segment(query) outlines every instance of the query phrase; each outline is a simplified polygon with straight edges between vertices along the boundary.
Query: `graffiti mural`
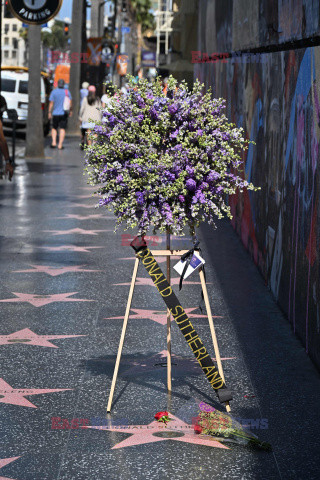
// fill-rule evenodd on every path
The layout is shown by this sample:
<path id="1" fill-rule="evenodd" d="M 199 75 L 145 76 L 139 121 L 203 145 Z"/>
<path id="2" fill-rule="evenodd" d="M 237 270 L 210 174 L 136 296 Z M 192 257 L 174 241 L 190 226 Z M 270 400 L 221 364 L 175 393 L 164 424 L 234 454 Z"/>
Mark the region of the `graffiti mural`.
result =
<path id="1" fill-rule="evenodd" d="M 229 120 L 244 128 L 246 137 L 257 144 L 250 146 L 244 157 L 246 179 L 261 187 L 261 191 L 252 194 L 247 192 L 235 195 L 229 201 L 233 215 L 232 224 L 272 291 L 275 298 L 288 318 L 294 331 L 304 344 L 306 351 L 320 368 L 320 166 L 319 162 L 320 122 L 320 47 L 310 47 L 262 54 L 263 62 L 235 62 L 230 59 L 226 63 L 198 64 L 194 74 L 207 86 L 212 86 L 215 96 L 227 98 L 227 113 Z M 278 2 L 278 23 L 272 19 L 279 31 L 279 41 L 304 35 L 319 28 L 319 5 L 315 2 L 282 0 Z M 290 15 L 292 24 L 288 24 L 288 16 L 284 15 L 288 4 L 294 4 L 298 16 Z M 217 34 L 221 39 L 224 23 L 216 25 Z M 205 50 L 199 41 L 199 50 Z"/>

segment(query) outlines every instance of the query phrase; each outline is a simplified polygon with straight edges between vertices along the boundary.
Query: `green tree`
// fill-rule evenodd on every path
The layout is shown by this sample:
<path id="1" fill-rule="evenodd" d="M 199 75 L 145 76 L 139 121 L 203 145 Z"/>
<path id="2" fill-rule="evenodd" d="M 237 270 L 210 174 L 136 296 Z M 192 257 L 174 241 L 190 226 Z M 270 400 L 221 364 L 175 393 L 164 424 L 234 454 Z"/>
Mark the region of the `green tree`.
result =
<path id="1" fill-rule="evenodd" d="M 44 30 L 41 33 L 41 39 L 45 47 L 54 50 L 64 50 L 68 45 L 69 36 L 65 35 L 64 26 L 64 22 L 59 20 L 55 20 L 54 24 L 51 28 L 51 32 Z"/>
<path id="2" fill-rule="evenodd" d="M 137 60 L 137 64 L 141 66 L 141 54 L 143 39 L 143 33 L 148 30 L 153 30 L 155 27 L 154 17 L 151 11 L 151 0 L 131 0 L 131 4 L 133 11 L 134 17 L 137 24 L 137 37 L 138 43 Z"/>
<path id="3" fill-rule="evenodd" d="M 141 25 L 142 34 L 149 29 L 153 30 L 155 27 L 154 17 L 151 11 L 151 0 L 131 0 L 131 4 L 133 9 L 135 18 L 137 23 Z"/>

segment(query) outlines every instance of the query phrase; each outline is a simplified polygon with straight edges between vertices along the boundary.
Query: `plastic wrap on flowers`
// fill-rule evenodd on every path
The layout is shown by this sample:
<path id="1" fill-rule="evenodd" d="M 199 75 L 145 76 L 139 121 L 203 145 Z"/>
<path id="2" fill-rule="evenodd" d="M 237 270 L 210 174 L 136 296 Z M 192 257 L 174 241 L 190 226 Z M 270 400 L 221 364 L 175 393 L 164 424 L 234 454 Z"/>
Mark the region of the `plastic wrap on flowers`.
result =
<path id="1" fill-rule="evenodd" d="M 248 142 L 243 139 L 243 130 L 228 122 L 224 114 L 225 100 L 212 98 L 211 92 L 202 94 L 203 86 L 197 81 L 190 92 L 185 82 L 179 84 L 170 76 L 167 92 L 163 93 L 160 78 L 151 83 L 141 79 L 137 84 L 131 77 L 128 95 L 116 95 L 103 112 L 103 119 L 94 126 L 94 141 L 86 150 L 86 169 L 89 173 L 90 183 L 98 186 L 97 191 L 100 197 L 99 204 L 113 211 L 117 219 L 116 227 L 124 224 L 126 228 L 134 228 L 140 235 L 151 230 L 163 232 L 168 229 L 171 234 L 182 235 L 184 227 L 189 226 L 192 232 L 203 221 L 214 224 L 215 219 L 231 215 L 229 206 L 225 202 L 226 196 L 244 188 L 257 189 L 243 178 L 241 155 L 248 147 Z"/>
<path id="2" fill-rule="evenodd" d="M 268 442 L 260 441 L 256 435 L 246 429 L 236 420 L 229 415 L 207 405 L 210 411 L 200 411 L 197 417 L 193 419 L 194 431 L 198 434 L 211 436 L 223 442 L 230 442 L 257 448 L 264 450 L 271 450 L 272 448 Z M 206 404 L 202 401 L 202 406 Z"/>

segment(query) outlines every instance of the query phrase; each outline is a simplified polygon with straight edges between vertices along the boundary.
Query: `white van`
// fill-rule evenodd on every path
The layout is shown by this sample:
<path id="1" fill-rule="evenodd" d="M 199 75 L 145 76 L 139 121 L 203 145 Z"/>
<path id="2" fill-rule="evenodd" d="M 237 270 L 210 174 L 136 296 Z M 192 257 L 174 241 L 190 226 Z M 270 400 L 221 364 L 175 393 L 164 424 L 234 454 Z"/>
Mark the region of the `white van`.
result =
<path id="1" fill-rule="evenodd" d="M 17 126 L 24 127 L 26 126 L 28 111 L 28 100 L 29 102 L 28 90 L 29 74 L 25 72 L 6 71 L 2 70 L 1 75 L 1 93 L 6 101 L 8 109 L 15 109 L 18 115 Z M 43 112 L 44 128 L 44 132 L 46 135 L 49 131 L 50 123 L 48 119 L 48 98 L 45 81 L 43 77 L 41 77 L 41 104 Z M 5 126 L 8 122 L 8 117 L 6 112 L 3 113 L 3 122 Z"/>

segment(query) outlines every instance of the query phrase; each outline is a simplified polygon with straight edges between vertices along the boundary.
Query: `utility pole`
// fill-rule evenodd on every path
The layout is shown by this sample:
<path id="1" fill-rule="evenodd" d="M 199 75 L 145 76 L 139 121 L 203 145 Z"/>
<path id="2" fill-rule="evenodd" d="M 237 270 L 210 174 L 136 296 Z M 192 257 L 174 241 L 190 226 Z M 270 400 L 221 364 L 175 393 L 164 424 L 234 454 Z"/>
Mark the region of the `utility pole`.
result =
<path id="1" fill-rule="evenodd" d="M 0 93 L 1 95 L 2 87 L 1 79 L 2 77 L 1 73 L 2 63 L 2 13 L 2 0 L 1 0 L 0 11 Z"/>
<path id="2" fill-rule="evenodd" d="M 69 119 L 69 134 L 79 134 L 79 125 L 78 114 L 80 107 L 80 88 L 81 66 L 81 62 L 71 63 L 70 74 L 70 92 L 72 97 L 73 115 Z M 82 35 L 83 21 L 82 17 L 84 12 L 83 5 L 84 0 L 74 0 L 72 8 L 72 18 L 71 41 L 71 52 L 81 52 L 82 40 Z"/>
<path id="3" fill-rule="evenodd" d="M 29 54 L 29 70 L 28 93 L 29 98 L 28 105 L 28 112 L 26 136 L 26 157 L 35 158 L 44 157 L 43 115 L 41 105 L 41 61 L 40 57 L 41 51 L 41 25 L 29 25 L 28 32 Z"/>

